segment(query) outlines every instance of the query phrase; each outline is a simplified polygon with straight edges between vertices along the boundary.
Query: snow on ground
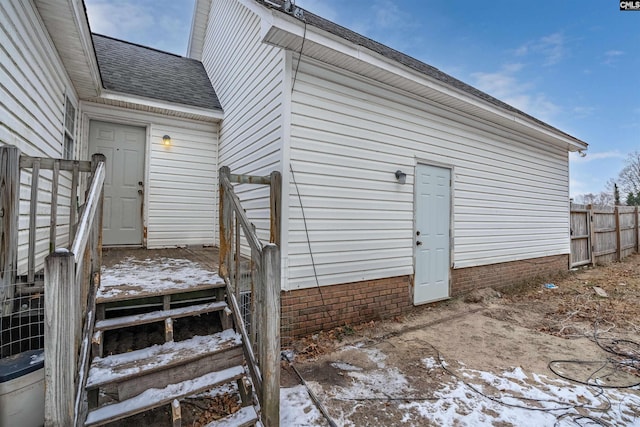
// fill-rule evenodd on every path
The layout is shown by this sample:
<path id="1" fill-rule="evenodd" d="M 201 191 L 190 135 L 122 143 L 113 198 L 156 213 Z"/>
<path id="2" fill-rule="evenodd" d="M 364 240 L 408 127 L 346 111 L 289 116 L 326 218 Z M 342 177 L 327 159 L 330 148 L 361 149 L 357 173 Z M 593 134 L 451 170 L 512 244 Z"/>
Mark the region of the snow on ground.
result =
<path id="1" fill-rule="evenodd" d="M 302 384 L 291 388 L 281 388 L 280 393 L 281 402 L 280 409 L 280 425 L 285 426 L 324 426 L 326 423 L 322 415 L 311 399 L 306 389 Z"/>
<path id="2" fill-rule="evenodd" d="M 205 269 L 198 264 L 189 260 L 163 257 L 159 258 L 148 258 L 143 260 L 132 257 L 127 257 L 121 262 L 110 267 L 103 267 L 101 275 L 101 283 L 98 292 L 98 298 L 113 298 L 125 293 L 131 295 L 137 293 L 143 293 L 148 290 L 155 290 L 183 288 L 187 288 L 197 285 L 220 284 L 224 281 L 215 273 Z M 124 288 L 118 288 L 124 285 Z"/>
<path id="3" fill-rule="evenodd" d="M 519 367 L 498 374 L 466 368 L 463 364 L 456 363 L 455 377 L 444 371 L 439 388 L 421 392 L 410 386 L 404 373 L 385 364 L 386 356 L 378 350 L 365 350 L 376 369 L 360 369 L 348 363 L 331 364 L 332 368 L 341 369 L 348 380 L 346 385 L 331 385 L 308 381 L 309 386 L 336 419 L 337 425 L 358 426 L 356 411 L 367 403 L 374 410 L 385 405 L 385 398 L 389 399 L 386 403 L 396 406 L 403 417 L 392 425 L 421 426 L 425 425 L 486 426 L 570 426 L 581 425 L 640 426 L 640 393 L 638 389 L 605 389 L 577 384 L 536 374 L 529 374 Z M 309 409 L 309 402 L 304 389 L 297 387 L 295 393 L 283 390 L 282 413 L 288 413 L 288 404 Z M 297 423 L 298 417 L 284 418 L 282 425 L 326 425 L 322 418 L 313 418 L 317 424 L 311 424 L 312 419 L 303 419 L 302 423 Z M 440 361 L 433 358 L 422 359 L 424 367 L 431 372 L 442 369 Z M 350 401 L 353 405 L 343 404 Z"/>

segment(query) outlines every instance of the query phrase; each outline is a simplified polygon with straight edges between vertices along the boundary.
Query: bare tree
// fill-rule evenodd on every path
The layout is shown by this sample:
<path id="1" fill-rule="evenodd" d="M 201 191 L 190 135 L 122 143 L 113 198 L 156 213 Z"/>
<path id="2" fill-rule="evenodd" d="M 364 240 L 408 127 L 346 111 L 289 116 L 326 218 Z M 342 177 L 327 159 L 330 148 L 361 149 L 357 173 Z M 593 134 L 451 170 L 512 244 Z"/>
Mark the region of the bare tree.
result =
<path id="1" fill-rule="evenodd" d="M 624 168 L 620 171 L 618 180 L 620 191 L 624 194 L 632 193 L 637 194 L 640 190 L 640 151 L 634 151 L 628 155 L 627 159 L 626 159 Z"/>

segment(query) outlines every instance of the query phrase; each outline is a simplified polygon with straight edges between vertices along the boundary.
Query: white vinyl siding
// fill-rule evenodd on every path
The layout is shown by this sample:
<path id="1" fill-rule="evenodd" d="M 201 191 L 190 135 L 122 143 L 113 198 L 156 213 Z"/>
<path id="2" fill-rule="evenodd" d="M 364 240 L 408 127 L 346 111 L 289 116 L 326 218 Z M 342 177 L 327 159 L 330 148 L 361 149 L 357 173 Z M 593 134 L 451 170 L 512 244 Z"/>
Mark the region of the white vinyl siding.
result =
<path id="1" fill-rule="evenodd" d="M 84 102 L 81 107 L 84 114 L 83 125 L 87 131 L 89 118 L 98 119 L 102 121 L 146 127 L 148 140 L 146 147 L 145 186 L 145 215 L 142 221 L 147 229 L 147 248 L 174 247 L 188 245 L 214 245 L 217 229 L 217 213 L 218 209 L 217 190 L 218 186 L 217 171 L 217 124 L 183 119 Z M 171 136 L 171 145 L 166 147 L 161 139 L 165 135 Z"/>
<path id="2" fill-rule="evenodd" d="M 77 103 L 75 92 L 52 42 L 42 23 L 38 13 L 30 1 L 1 1 L 0 9 L 0 145 L 8 144 L 17 146 L 25 155 L 61 158 L 64 138 L 65 95 L 72 98 L 73 105 Z M 51 171 L 42 170 L 40 174 L 38 198 L 39 202 L 36 224 L 36 269 L 41 269 L 44 257 L 48 252 L 51 179 Z M 31 174 L 29 169 L 21 174 L 18 263 L 19 274 L 26 274 L 30 192 Z M 58 206 L 58 246 L 67 246 L 69 192 L 70 182 L 68 173 L 61 173 Z"/>
<path id="3" fill-rule="evenodd" d="M 220 135 L 219 164 L 231 168 L 232 173 L 259 175 L 267 175 L 276 170 L 281 170 L 283 128 L 283 84 L 285 53 L 279 49 L 262 43 L 259 35 L 260 23 L 258 16 L 235 0 L 213 0 L 209 17 L 202 55 L 202 61 L 224 109 L 224 119 L 221 126 Z M 235 188 L 250 219 L 255 224 L 261 240 L 269 240 L 269 189 L 265 186 L 243 185 Z"/>
<path id="4" fill-rule="evenodd" d="M 325 285 L 413 274 L 414 216 L 414 169 L 418 162 L 452 167 L 453 227 L 453 267 L 460 268 L 569 253 L 568 218 L 568 158 L 566 150 L 538 141 L 531 141 L 514 133 L 441 108 L 437 105 L 318 63 L 302 59 L 292 99 L 291 160 L 300 191 L 320 283 Z M 316 285 L 295 185 L 290 186 L 289 287 L 293 289 Z M 406 185 L 398 184 L 393 173 L 399 169 L 408 174 Z"/>

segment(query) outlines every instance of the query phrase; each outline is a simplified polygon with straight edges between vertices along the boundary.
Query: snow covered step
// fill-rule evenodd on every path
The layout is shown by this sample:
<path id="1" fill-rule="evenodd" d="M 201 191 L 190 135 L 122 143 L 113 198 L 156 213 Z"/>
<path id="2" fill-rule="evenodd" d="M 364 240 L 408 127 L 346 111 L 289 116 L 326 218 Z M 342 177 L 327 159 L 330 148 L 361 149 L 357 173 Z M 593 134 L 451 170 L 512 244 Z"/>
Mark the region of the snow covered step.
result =
<path id="1" fill-rule="evenodd" d="M 235 366 L 224 370 L 203 375 L 195 379 L 170 384 L 163 388 L 155 388 L 149 389 L 134 397 L 115 404 L 107 405 L 94 410 L 90 411 L 86 420 L 85 426 L 95 426 L 122 419 L 166 404 L 170 404 L 174 399 L 180 399 L 241 378 L 245 372 L 243 366 Z"/>
<path id="2" fill-rule="evenodd" d="M 226 417 L 208 424 L 206 427 L 247 427 L 256 425 L 258 421 L 258 416 L 253 406 L 248 406 L 242 408 L 238 411 Z"/>
<path id="3" fill-rule="evenodd" d="M 97 389 L 108 384 L 116 384 L 118 389 L 118 396 L 120 400 L 129 398 L 150 387 L 162 387 L 173 382 L 182 381 L 208 373 L 214 368 L 219 370 L 242 364 L 243 357 L 241 336 L 230 328 L 219 333 L 207 336 L 196 336 L 187 340 L 156 345 L 143 349 L 101 358 L 95 358 L 90 367 L 86 386 L 87 390 Z"/>
<path id="4" fill-rule="evenodd" d="M 210 312 L 223 310 L 228 307 L 225 301 L 214 302 L 166 310 L 160 310 L 148 313 L 113 318 L 95 321 L 94 331 L 103 331 L 163 321 L 169 318 L 173 319 L 198 315 Z"/>

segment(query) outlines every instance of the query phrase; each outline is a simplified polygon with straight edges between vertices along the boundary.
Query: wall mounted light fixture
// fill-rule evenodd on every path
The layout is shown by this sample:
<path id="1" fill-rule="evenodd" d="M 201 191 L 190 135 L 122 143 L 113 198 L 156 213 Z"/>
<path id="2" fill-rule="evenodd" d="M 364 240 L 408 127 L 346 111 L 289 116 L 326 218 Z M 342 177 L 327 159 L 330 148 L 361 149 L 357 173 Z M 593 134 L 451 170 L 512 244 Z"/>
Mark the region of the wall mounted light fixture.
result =
<path id="1" fill-rule="evenodd" d="M 582 150 L 579 150 L 578 153 L 580 156 L 580 157 L 584 157 L 582 158 L 586 157 L 587 153 Z"/>
<path id="2" fill-rule="evenodd" d="M 171 137 L 168 135 L 164 135 L 162 138 L 163 144 L 166 146 L 170 146 L 171 144 Z"/>
<path id="3" fill-rule="evenodd" d="M 400 184 L 405 184 L 406 182 L 406 173 L 402 172 L 401 170 L 397 170 L 395 173 L 395 176 L 397 180 Z"/>

